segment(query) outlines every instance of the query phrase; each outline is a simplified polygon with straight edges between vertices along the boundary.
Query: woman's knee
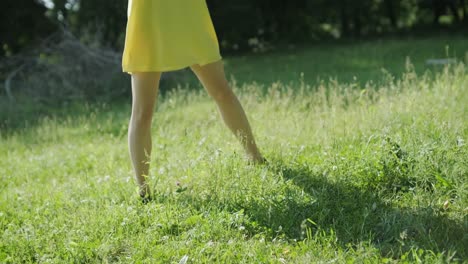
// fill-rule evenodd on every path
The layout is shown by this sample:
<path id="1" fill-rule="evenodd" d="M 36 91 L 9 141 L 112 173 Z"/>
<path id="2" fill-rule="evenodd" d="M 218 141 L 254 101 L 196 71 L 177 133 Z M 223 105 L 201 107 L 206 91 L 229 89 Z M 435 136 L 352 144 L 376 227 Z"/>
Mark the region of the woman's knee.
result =
<path id="1" fill-rule="evenodd" d="M 135 123 L 140 126 L 146 126 L 151 124 L 153 116 L 153 107 L 134 107 L 132 111 L 132 115 L 131 120 Z"/>
<path id="2" fill-rule="evenodd" d="M 220 102 L 227 102 L 232 101 L 235 97 L 234 93 L 233 92 L 228 85 L 221 85 L 217 87 L 218 88 L 208 90 L 208 93 L 215 101 Z"/>
<path id="3" fill-rule="evenodd" d="M 153 116 L 155 101 L 157 100 L 159 85 L 160 72 L 136 72 L 132 74 L 132 91 L 133 95 L 132 106 L 132 121 L 140 125 L 150 125 Z"/>
<path id="4" fill-rule="evenodd" d="M 233 100 L 234 94 L 229 85 L 224 73 L 222 61 L 219 61 L 214 63 L 203 66 L 192 66 L 192 70 L 197 76 L 199 80 L 202 84 L 210 96 L 217 101 L 224 101 Z"/>

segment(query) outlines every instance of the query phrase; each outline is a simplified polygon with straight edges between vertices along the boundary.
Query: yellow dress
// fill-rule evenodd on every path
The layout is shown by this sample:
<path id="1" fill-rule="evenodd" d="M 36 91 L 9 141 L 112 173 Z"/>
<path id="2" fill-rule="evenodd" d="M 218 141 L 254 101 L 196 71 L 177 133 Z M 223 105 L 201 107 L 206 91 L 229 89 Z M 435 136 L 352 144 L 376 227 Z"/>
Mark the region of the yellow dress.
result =
<path id="1" fill-rule="evenodd" d="M 126 31 L 125 46 L 122 59 L 122 68 L 124 72 L 171 71 L 181 69 L 194 64 L 204 65 L 221 59 L 218 41 L 208 8 L 205 0 L 128 0 L 128 18 Z"/>

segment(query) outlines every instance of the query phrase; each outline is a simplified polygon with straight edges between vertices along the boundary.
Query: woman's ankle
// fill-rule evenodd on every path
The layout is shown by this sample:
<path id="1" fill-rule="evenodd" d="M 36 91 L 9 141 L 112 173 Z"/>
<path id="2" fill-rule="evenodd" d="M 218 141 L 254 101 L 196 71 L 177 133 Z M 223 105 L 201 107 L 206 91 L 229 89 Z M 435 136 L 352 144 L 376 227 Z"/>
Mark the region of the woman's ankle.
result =
<path id="1" fill-rule="evenodd" d="M 267 160 L 259 153 L 255 153 L 257 154 L 247 154 L 248 161 L 254 164 L 266 164 Z"/>
<path id="2" fill-rule="evenodd" d="M 147 185 L 149 184 L 144 183 L 139 186 L 139 193 L 140 197 L 149 197 L 151 195 L 149 186 Z"/>

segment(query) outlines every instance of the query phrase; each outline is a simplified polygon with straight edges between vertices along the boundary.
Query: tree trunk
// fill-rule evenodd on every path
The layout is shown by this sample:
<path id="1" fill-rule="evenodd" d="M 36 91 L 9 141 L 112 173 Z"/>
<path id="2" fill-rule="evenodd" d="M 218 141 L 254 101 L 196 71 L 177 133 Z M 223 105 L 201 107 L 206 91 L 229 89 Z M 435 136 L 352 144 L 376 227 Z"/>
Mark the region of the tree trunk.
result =
<path id="1" fill-rule="evenodd" d="M 361 36 L 362 28 L 362 24 L 361 20 L 360 13 L 357 9 L 356 11 L 355 9 L 353 19 L 354 29 L 354 33 L 356 37 L 357 37 Z"/>
<path id="2" fill-rule="evenodd" d="M 462 21 L 466 21 L 466 17 L 467 13 L 466 7 L 465 0 L 460 0 L 460 4 L 462 8 L 462 12 L 463 18 L 462 16 Z"/>
<path id="3" fill-rule="evenodd" d="M 387 14 L 393 28 L 394 29 L 398 28 L 397 27 L 397 19 L 395 9 L 394 0 L 385 0 L 386 10 L 387 8 Z"/>
<path id="4" fill-rule="evenodd" d="M 450 0 L 446 2 L 450 10 L 453 14 L 457 23 L 461 21 L 458 11 L 458 1 L 454 0 Z"/>
<path id="5" fill-rule="evenodd" d="M 346 7 L 342 5 L 341 6 L 341 26 L 342 34 L 343 36 L 347 37 L 351 34 L 350 33 L 349 17 L 346 11 Z"/>

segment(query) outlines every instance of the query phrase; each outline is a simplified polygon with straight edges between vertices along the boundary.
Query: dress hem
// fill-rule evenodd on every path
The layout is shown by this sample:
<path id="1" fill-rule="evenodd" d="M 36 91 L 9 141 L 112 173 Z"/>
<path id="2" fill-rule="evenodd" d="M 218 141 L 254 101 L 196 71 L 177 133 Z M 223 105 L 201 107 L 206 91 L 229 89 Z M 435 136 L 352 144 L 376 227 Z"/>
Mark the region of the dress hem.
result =
<path id="1" fill-rule="evenodd" d="M 184 64 L 184 66 L 171 66 L 157 69 L 149 68 L 131 69 L 125 66 L 122 67 L 122 72 L 129 73 L 127 74 L 131 74 L 134 72 L 164 72 L 180 70 L 188 67 L 192 65 L 199 65 L 201 66 L 212 63 L 222 60 L 222 56 L 220 56 L 215 59 L 201 62 L 195 62 L 187 64 Z"/>

